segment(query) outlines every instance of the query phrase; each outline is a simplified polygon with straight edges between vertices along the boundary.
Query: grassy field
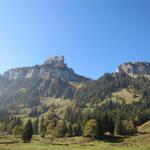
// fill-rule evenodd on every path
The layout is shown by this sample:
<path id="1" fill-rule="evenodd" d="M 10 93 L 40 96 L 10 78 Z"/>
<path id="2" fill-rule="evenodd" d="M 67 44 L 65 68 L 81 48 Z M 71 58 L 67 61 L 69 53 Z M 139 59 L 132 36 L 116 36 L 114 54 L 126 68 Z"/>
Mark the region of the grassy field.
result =
<path id="1" fill-rule="evenodd" d="M 100 105 L 104 104 L 109 101 L 111 100 L 112 102 L 117 103 L 115 102 L 120 103 L 125 102 L 126 104 L 130 104 L 134 102 L 138 102 L 140 99 L 141 98 L 140 95 L 134 94 L 132 93 L 134 92 L 130 92 L 126 89 L 121 89 L 123 90 L 119 90 L 117 91 L 112 93 L 111 97 L 102 101 L 100 104 Z"/>
<path id="2" fill-rule="evenodd" d="M 133 136 L 124 138 L 125 139 L 120 141 L 122 142 L 118 142 L 118 140 L 115 140 L 115 142 L 110 140 L 98 141 L 94 141 L 88 138 L 79 137 L 67 138 L 51 139 L 47 137 L 48 138 L 44 138 L 44 139 L 39 136 L 34 136 L 31 143 L 26 143 L 28 144 L 22 143 L 22 142 L 20 138 L 16 138 L 13 136 L 9 136 L 1 137 L 0 140 L 0 150 L 150 150 L 150 120 L 139 127 L 138 128 L 138 134 Z"/>
<path id="3" fill-rule="evenodd" d="M 28 144 L 22 143 L 22 141 L 18 139 L 11 136 L 7 137 L 4 140 L 3 138 L 1 139 L 0 150 L 149 150 L 150 148 L 150 135 L 149 133 L 147 134 L 141 134 L 131 137 L 126 138 L 123 142 L 119 143 L 104 141 L 93 141 L 89 139 L 81 137 L 69 138 L 56 139 L 52 141 L 49 139 L 43 139 L 38 137 L 34 137 L 31 143 Z M 9 143 L 12 139 L 14 142 L 13 144 Z M 1 144 L 5 141 L 9 142 L 6 144 Z M 17 142 L 19 143 L 14 143 Z"/>
<path id="4" fill-rule="evenodd" d="M 131 103 L 139 101 L 140 96 L 138 95 L 134 96 L 134 94 L 128 91 L 126 90 L 128 89 L 122 89 L 122 90 L 115 92 L 112 94 L 112 100 L 115 102 L 121 100 L 126 100 L 124 101 L 128 104 L 132 104 Z"/>
<path id="5" fill-rule="evenodd" d="M 102 141 L 100 140 L 94 141 L 88 138 L 79 137 L 50 139 L 49 137 L 43 138 L 42 138 L 39 136 L 34 136 L 31 143 L 26 143 L 28 144 L 22 143 L 22 142 L 20 138 L 16 138 L 13 136 L 9 136 L 1 137 L 0 140 L 0 150 L 150 150 L 150 120 L 139 127 L 138 128 L 138 134 L 133 136 L 125 137 L 126 138 L 113 141 L 111 140 L 107 140 L 109 139 Z"/>
<path id="6" fill-rule="evenodd" d="M 139 127 L 138 126 L 138 131 L 142 133 L 150 133 L 150 121 L 149 121 L 145 123 Z"/>

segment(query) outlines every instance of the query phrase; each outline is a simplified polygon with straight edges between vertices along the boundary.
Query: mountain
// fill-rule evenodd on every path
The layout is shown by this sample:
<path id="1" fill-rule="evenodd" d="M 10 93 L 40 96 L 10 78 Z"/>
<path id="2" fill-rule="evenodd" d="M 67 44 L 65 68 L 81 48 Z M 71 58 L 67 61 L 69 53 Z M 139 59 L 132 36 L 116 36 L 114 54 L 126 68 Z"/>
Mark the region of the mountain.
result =
<path id="1" fill-rule="evenodd" d="M 132 77 L 136 77 L 140 75 L 142 76 L 149 77 L 150 77 L 150 63 L 146 62 L 139 62 L 131 63 L 133 62 L 130 62 L 123 64 L 118 67 L 118 71 L 121 72 L 123 72 L 131 76 Z"/>
<path id="2" fill-rule="evenodd" d="M 135 134 L 137 130 L 136 127 L 150 120 L 150 79 L 148 78 L 150 70 L 148 63 L 127 63 L 123 64 L 118 67 L 118 72 L 105 74 L 97 80 L 91 80 L 88 78 L 78 75 L 64 63 L 64 56 L 57 56 L 47 59 L 42 65 L 38 65 L 31 67 L 18 68 L 9 70 L 3 74 L 0 78 L 0 130 L 12 134 L 15 126 L 18 125 L 18 119 L 25 123 L 29 118 L 33 121 L 39 119 L 40 130 L 41 128 L 40 134 L 43 132 L 48 135 L 50 131 L 60 129 L 64 123 L 66 132 L 72 132 L 71 128 L 75 126 L 77 132 L 73 135 L 78 136 L 83 135 L 85 125 L 91 120 L 95 120 L 100 128 L 102 136 L 106 133 L 110 132 L 112 136 L 117 131 L 119 135 L 124 135 Z M 51 124 L 55 124 L 53 128 L 51 128 Z M 60 137 L 66 136 L 66 133 L 65 134 Z M 58 131 L 53 133 L 59 133 Z"/>
<path id="3" fill-rule="evenodd" d="M 69 68 L 68 67 L 64 62 L 64 56 L 55 56 L 57 57 L 52 57 L 45 61 L 44 64 L 40 65 L 38 65 L 31 67 L 18 68 L 9 70 L 3 74 L 3 78 L 7 80 L 23 80 L 38 79 L 36 78 L 46 80 L 51 79 L 55 79 L 60 78 L 63 80 L 67 81 L 80 82 L 88 80 L 88 79 L 82 76 L 75 74 L 73 70 Z"/>
<path id="4" fill-rule="evenodd" d="M 0 100 L 1 104 L 7 104 L 11 105 L 13 103 L 18 104 L 22 103 L 25 104 L 38 105 L 39 103 L 39 98 L 42 97 L 52 97 L 59 98 L 72 99 L 78 90 L 77 85 L 79 85 L 88 81 L 90 81 L 90 79 L 76 74 L 75 72 L 64 63 L 64 56 L 55 56 L 57 57 L 52 57 L 45 61 L 42 65 L 38 65 L 31 67 L 29 67 L 17 68 L 6 71 L 1 77 L 0 75 Z"/>
<path id="5" fill-rule="evenodd" d="M 126 99 L 130 98 L 130 102 L 134 101 L 138 101 L 143 96 L 150 97 L 149 91 L 150 89 L 150 81 L 148 77 L 150 76 L 150 63 L 145 62 L 125 63 L 118 67 L 118 72 L 114 73 L 107 73 L 105 74 L 97 80 L 92 80 L 88 78 L 78 75 L 70 68 L 65 64 L 64 60 L 64 56 L 56 56 L 48 59 L 41 65 L 36 65 L 36 66 L 11 69 L 7 71 L 2 75 L 0 77 L 0 106 L 10 107 L 19 106 L 17 105 L 25 106 L 35 106 L 39 105 L 42 98 L 50 97 L 57 99 L 63 98 L 64 99 L 74 99 L 78 104 L 83 105 L 90 103 L 96 104 L 110 99 L 113 100 L 117 97 L 122 97 L 117 99 Z"/>
<path id="6" fill-rule="evenodd" d="M 92 83 L 87 85 L 87 86 L 80 89 L 76 96 L 76 100 L 79 105 L 85 105 L 91 103 L 95 105 L 97 103 L 99 104 L 105 101 L 110 100 L 119 102 L 121 100 L 129 103 L 133 102 L 146 98 L 146 99 L 150 98 L 149 89 L 150 91 L 150 79 L 149 81 L 150 73 L 150 63 L 144 62 L 137 62 L 133 63 L 129 62 L 131 63 L 126 63 L 121 65 L 118 67 L 118 71 L 115 73 L 107 73 L 105 74 L 97 80 L 93 81 Z M 128 97 L 129 98 L 131 99 L 129 101 Z"/>

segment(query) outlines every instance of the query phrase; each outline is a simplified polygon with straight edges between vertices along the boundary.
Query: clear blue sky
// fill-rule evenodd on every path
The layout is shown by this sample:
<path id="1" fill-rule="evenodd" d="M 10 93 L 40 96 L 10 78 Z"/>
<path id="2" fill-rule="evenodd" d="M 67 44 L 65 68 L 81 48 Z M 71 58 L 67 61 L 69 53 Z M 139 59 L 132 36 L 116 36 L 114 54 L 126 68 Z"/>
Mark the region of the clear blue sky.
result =
<path id="1" fill-rule="evenodd" d="M 103 73 L 116 71 L 117 66 L 122 63 L 130 61 L 150 61 L 150 0 L 0 0 L 0 73 L 2 73 L 8 69 L 16 67 L 29 66 L 43 63 L 49 56 L 62 55 L 66 56 L 66 62 L 68 66 L 74 69 L 76 73 L 90 77 L 95 79 L 102 75 Z"/>

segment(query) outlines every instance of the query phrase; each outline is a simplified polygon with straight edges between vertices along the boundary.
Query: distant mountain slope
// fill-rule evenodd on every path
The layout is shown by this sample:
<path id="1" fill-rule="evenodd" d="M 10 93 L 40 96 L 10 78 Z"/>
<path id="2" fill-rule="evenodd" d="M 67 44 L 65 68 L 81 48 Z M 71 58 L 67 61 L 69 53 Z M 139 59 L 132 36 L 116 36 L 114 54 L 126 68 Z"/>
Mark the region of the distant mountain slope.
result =
<path id="1" fill-rule="evenodd" d="M 78 104 L 83 105 L 87 103 L 93 103 L 100 102 L 106 99 L 110 98 L 112 93 L 117 91 L 121 89 L 126 89 L 128 86 L 131 80 L 131 78 L 127 75 L 123 73 L 116 73 L 114 74 L 106 74 L 97 80 L 89 84 L 85 87 L 81 88 L 79 92 L 77 93 L 76 98 L 77 103 L 80 103 Z"/>
<path id="2" fill-rule="evenodd" d="M 133 62 L 130 62 L 123 64 L 118 67 L 118 71 L 121 72 L 123 72 L 131 76 L 132 77 L 136 77 L 140 75 L 142 76 L 149 77 L 150 77 L 150 63 L 146 62 L 137 62 L 131 63 Z"/>
<path id="3" fill-rule="evenodd" d="M 113 93 L 118 91 L 118 92 L 124 89 L 128 90 L 133 96 L 134 97 L 138 96 L 139 97 L 142 99 L 149 99 L 150 97 L 150 77 L 150 63 L 136 62 L 138 63 L 126 63 L 118 67 L 118 72 L 109 74 L 109 73 L 106 74 L 97 80 L 92 82 L 93 83 L 89 84 L 85 87 L 81 88 L 81 90 L 77 93 L 76 98 L 77 103 L 81 105 L 85 105 L 87 103 L 99 103 L 109 98 L 110 99 L 114 100 Z M 126 99 L 126 101 L 130 101 L 131 103 L 131 100 L 128 100 L 119 93 L 121 99 Z"/>
<path id="4" fill-rule="evenodd" d="M 26 103 L 24 104 L 29 104 L 30 102 L 33 106 L 34 104 L 38 104 L 38 99 L 41 97 L 54 97 L 59 98 L 63 97 L 67 99 L 72 99 L 76 93 L 78 91 L 77 90 L 73 84 L 81 84 L 91 80 L 87 78 L 79 75 L 78 75 L 64 63 L 64 57 L 62 56 L 57 56 L 48 59 L 42 65 L 38 65 L 31 67 L 18 68 L 9 70 L 2 75 L 4 76 L 0 76 L 0 102 L 4 104 L 11 104 L 11 102 L 15 103 L 22 102 Z"/>
<path id="5" fill-rule="evenodd" d="M 99 103 L 105 100 L 110 99 L 116 101 L 118 96 L 114 97 L 114 93 L 117 93 L 121 99 L 125 99 L 127 103 L 128 102 L 136 101 L 136 96 L 138 95 L 137 101 L 140 101 L 140 99 L 150 98 L 150 82 L 149 78 L 150 72 L 150 64 L 145 62 L 130 63 L 126 63 L 118 67 L 118 72 L 116 73 L 106 74 L 97 80 L 93 81 L 88 78 L 78 75 L 64 63 L 64 56 L 58 56 L 47 59 L 42 65 L 38 65 L 31 67 L 18 68 L 9 70 L 4 73 L 0 78 L 0 104 L 3 105 L 10 106 L 22 104 L 27 105 L 39 105 L 39 99 L 42 97 L 49 97 L 69 99 L 75 99 L 77 103 L 82 105 L 89 103 Z M 124 97 L 124 95 L 120 95 L 123 89 L 128 92 L 128 98 Z M 128 100 L 129 97 L 133 100 Z"/>

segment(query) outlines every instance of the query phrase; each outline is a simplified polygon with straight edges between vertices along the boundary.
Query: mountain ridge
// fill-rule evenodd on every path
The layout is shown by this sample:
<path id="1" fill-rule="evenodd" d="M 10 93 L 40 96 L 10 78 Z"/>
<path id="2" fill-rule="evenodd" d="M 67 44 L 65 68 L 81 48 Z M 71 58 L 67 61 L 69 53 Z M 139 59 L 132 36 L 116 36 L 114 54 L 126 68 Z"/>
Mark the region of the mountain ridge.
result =
<path id="1" fill-rule="evenodd" d="M 40 97 L 53 97 L 58 98 L 73 99 L 76 94 L 78 90 L 77 86 L 74 86 L 74 84 L 81 84 L 88 81 L 91 81 L 91 79 L 81 76 L 77 74 L 70 68 L 64 62 L 64 56 L 57 56 L 55 57 L 51 57 L 46 60 L 42 65 L 37 65 L 29 67 L 24 67 L 11 69 L 7 71 L 2 75 L 4 76 L 0 76 L 0 102 L 8 104 L 12 103 L 13 104 L 17 102 L 19 103 L 28 104 L 32 102 L 32 106 L 34 104 L 39 104 Z"/>
<path id="2" fill-rule="evenodd" d="M 129 63 L 125 63 L 118 66 L 118 72 L 123 72 L 127 74 L 132 77 L 136 77 L 134 78 L 138 77 L 138 75 L 144 76 L 146 77 L 150 77 L 150 63 L 148 62 L 127 62 Z"/>
<path id="3" fill-rule="evenodd" d="M 118 73 L 107 74 L 103 76 L 97 80 L 92 80 L 83 76 L 77 74 L 70 68 L 67 65 L 64 61 L 65 60 L 64 56 L 54 56 L 56 57 L 51 57 L 46 60 L 43 64 L 29 67 L 23 67 L 11 69 L 5 72 L 0 78 L 0 101 L 5 101 L 16 103 L 16 101 L 21 102 L 23 101 L 25 105 L 31 102 L 29 101 L 38 101 L 42 97 L 49 97 L 69 99 L 72 100 L 74 98 L 81 102 L 84 98 L 84 101 L 90 101 L 95 98 L 100 99 L 104 99 L 110 96 L 111 92 L 110 93 L 106 90 L 110 90 L 110 86 L 112 88 L 112 92 L 119 87 L 123 88 L 127 88 L 132 79 L 131 78 L 136 76 L 137 78 L 138 72 L 141 77 L 141 74 L 147 77 L 150 73 L 150 63 L 146 62 L 126 63 L 123 64 L 118 67 Z M 122 80 L 120 84 L 119 78 Z"/>
<path id="4" fill-rule="evenodd" d="M 54 75 L 54 73 L 56 77 L 62 77 L 67 79 L 65 80 L 72 81 L 79 81 L 79 82 L 83 80 L 88 80 L 90 79 L 76 74 L 75 73 L 75 72 L 64 63 L 64 56 L 54 56 L 56 57 L 51 57 L 45 61 L 42 65 L 38 65 L 26 67 L 20 67 L 11 69 L 3 73 L 2 77 L 9 80 L 18 79 L 39 78 L 48 79 L 55 76 Z"/>

